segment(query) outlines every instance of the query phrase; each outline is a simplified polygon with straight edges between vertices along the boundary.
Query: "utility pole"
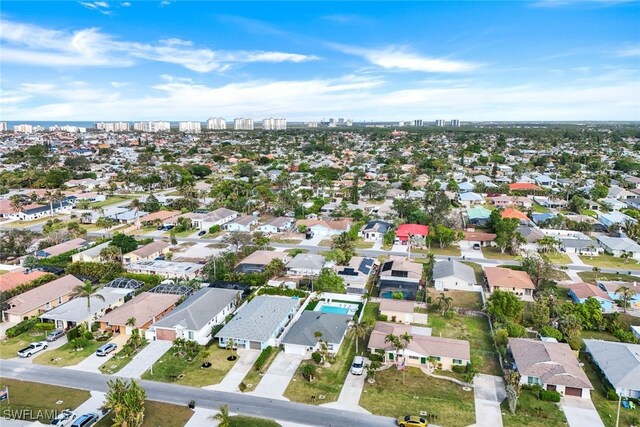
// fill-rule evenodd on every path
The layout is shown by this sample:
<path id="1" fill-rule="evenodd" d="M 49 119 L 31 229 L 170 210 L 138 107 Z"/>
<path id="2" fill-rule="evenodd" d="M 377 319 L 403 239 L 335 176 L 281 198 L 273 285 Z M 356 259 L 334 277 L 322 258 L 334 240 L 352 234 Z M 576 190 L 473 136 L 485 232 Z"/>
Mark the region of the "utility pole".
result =
<path id="1" fill-rule="evenodd" d="M 621 394 L 619 394 L 619 399 L 617 407 L 617 408 L 616 427 L 619 427 L 620 408 L 621 406 Z"/>

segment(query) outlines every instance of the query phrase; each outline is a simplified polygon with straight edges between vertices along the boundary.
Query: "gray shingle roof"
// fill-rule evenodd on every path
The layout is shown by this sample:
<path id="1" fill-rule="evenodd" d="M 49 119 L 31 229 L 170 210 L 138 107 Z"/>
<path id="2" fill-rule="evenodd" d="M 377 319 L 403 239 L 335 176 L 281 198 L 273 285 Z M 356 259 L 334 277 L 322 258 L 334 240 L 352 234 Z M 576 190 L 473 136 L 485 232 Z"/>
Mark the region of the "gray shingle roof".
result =
<path id="1" fill-rule="evenodd" d="M 604 373 L 609 381 L 614 387 L 635 390 L 640 390 L 640 345 L 634 344 L 612 342 L 597 340 L 585 339 L 584 341 L 586 348 L 592 355 L 593 359 Z"/>
<path id="2" fill-rule="evenodd" d="M 233 290 L 214 288 L 203 288 L 194 294 L 170 313 L 155 324 L 156 327 L 167 328 L 172 328 L 180 326 L 188 330 L 199 330 L 203 327 L 221 311 L 225 307 L 233 302 L 239 291 Z"/>
<path id="3" fill-rule="evenodd" d="M 473 268 L 458 261 L 453 260 L 451 261 L 440 261 L 435 263 L 433 269 L 433 280 L 447 277 L 454 276 L 470 283 L 476 283 L 476 277 Z"/>
<path id="4" fill-rule="evenodd" d="M 323 268 L 326 260 L 324 256 L 316 254 L 305 253 L 301 253 L 296 255 L 293 259 L 286 264 L 286 267 L 292 269 L 299 268 L 318 269 L 318 270 Z"/>
<path id="5" fill-rule="evenodd" d="M 346 314 L 323 313 L 316 311 L 304 311 L 300 317 L 291 328 L 283 340 L 284 344 L 295 344 L 309 346 L 313 346 L 318 342 L 314 334 L 321 331 L 323 340 L 329 343 L 339 343 L 344 335 L 349 323 L 353 317 Z"/>
<path id="6" fill-rule="evenodd" d="M 263 342 L 268 340 L 276 331 L 276 330 L 290 314 L 294 313 L 299 301 L 288 297 L 268 296 L 257 296 L 245 307 L 226 325 L 219 332 L 216 337 Z"/>

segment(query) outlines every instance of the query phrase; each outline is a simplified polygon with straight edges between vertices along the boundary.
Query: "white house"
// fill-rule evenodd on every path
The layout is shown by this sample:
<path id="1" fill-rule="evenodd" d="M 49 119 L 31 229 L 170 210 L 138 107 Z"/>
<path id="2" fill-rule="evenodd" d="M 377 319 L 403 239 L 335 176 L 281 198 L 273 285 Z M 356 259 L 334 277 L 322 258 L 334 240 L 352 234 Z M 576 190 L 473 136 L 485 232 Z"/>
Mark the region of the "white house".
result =
<path id="1" fill-rule="evenodd" d="M 475 272 L 473 268 L 458 261 L 452 260 L 450 261 L 440 261 L 435 263 L 433 269 L 433 278 L 435 289 L 440 291 L 447 290 L 456 290 L 482 292 L 482 287 L 477 284 Z"/>
<path id="2" fill-rule="evenodd" d="M 253 227 L 258 224 L 259 217 L 251 215 L 246 215 L 238 218 L 231 222 L 225 224 L 221 227 L 225 230 L 233 232 L 250 232 Z"/>
<path id="3" fill-rule="evenodd" d="M 282 341 L 285 353 L 305 356 L 309 355 L 320 348 L 319 339 L 315 336 L 318 332 L 321 334 L 320 339 L 326 343 L 328 352 L 335 355 L 339 350 L 353 317 L 347 314 L 324 313 L 319 311 L 304 311 L 289 330 Z"/>
<path id="4" fill-rule="evenodd" d="M 238 218 L 239 214 L 238 212 L 224 208 L 219 208 L 212 212 L 200 213 L 192 213 L 185 215 L 187 217 L 191 219 L 193 227 L 197 229 L 206 230 L 216 225 L 221 226 Z"/>
<path id="5" fill-rule="evenodd" d="M 604 251 L 616 257 L 620 257 L 625 254 L 628 254 L 632 259 L 640 260 L 640 246 L 636 242 L 629 238 L 625 237 L 620 238 L 616 237 L 602 236 L 597 236 L 597 244 L 604 249 Z"/>
<path id="6" fill-rule="evenodd" d="M 286 264 L 286 270 L 288 274 L 299 276 L 318 276 L 321 272 L 325 265 L 326 261 L 325 257 L 321 255 L 308 253 L 301 253 L 296 255 L 293 259 Z"/>
<path id="7" fill-rule="evenodd" d="M 295 219 L 287 217 L 277 217 L 272 219 L 268 222 L 264 224 L 257 227 L 256 230 L 263 233 L 268 234 L 282 233 L 291 230 L 295 223 Z"/>

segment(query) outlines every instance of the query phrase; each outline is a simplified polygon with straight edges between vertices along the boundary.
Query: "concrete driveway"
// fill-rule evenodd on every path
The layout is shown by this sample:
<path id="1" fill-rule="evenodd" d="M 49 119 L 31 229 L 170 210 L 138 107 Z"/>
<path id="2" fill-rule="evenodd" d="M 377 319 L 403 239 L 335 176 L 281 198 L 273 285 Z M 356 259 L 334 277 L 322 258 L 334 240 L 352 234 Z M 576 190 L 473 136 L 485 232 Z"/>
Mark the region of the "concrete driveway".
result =
<path id="1" fill-rule="evenodd" d="M 296 370 L 304 358 L 299 355 L 293 355 L 282 352 L 278 355 L 262 378 L 252 394 L 260 396 L 269 397 L 275 399 L 287 400 L 283 395 Z"/>
<path id="2" fill-rule="evenodd" d="M 15 360 L 25 363 L 31 364 L 36 357 L 51 350 L 56 349 L 60 347 L 68 342 L 66 335 L 55 341 L 47 343 L 47 349 L 43 350 L 28 358 L 22 358 L 18 356 L 10 359 Z"/>
<path id="3" fill-rule="evenodd" d="M 560 403 L 570 427 L 605 427 L 591 400 L 586 398 L 570 397 L 563 397 Z"/>
<path id="4" fill-rule="evenodd" d="M 252 349 L 238 349 L 237 351 L 239 358 L 231 369 L 220 383 L 215 385 L 203 387 L 203 388 L 207 389 L 234 392 L 239 390 L 238 386 L 250 370 L 261 352 L 260 350 Z"/>
<path id="5" fill-rule="evenodd" d="M 329 236 L 315 235 L 313 235 L 315 236 L 310 239 L 303 239 L 299 244 L 299 245 L 304 246 L 319 246 L 319 243 L 323 240 L 332 238 Z"/>
<path id="6" fill-rule="evenodd" d="M 119 376 L 131 378 L 139 378 L 158 360 L 172 347 L 172 342 L 168 341 L 156 340 L 157 341 L 152 341 L 143 349 L 125 366 L 118 372 Z"/>
<path id="7" fill-rule="evenodd" d="M 475 404 L 476 422 L 475 426 L 480 427 L 502 427 L 503 425 L 500 404 L 506 397 L 506 392 L 503 378 L 484 374 L 477 374 L 474 379 L 474 398 Z"/>
<path id="8" fill-rule="evenodd" d="M 358 376 L 354 375 L 349 372 L 341 391 L 337 401 L 331 403 L 320 405 L 321 406 L 338 409 L 368 413 L 370 412 L 359 406 L 359 402 L 364 386 L 366 375 L 366 373 Z M 368 360 L 364 363 L 369 364 Z"/>
<path id="9" fill-rule="evenodd" d="M 124 345 L 129 337 L 123 334 L 120 334 L 111 340 L 103 343 L 113 343 L 117 344 L 117 349 L 108 355 L 103 357 L 97 356 L 95 352 L 76 365 L 64 367 L 67 369 L 72 369 L 79 370 L 87 372 L 100 373 L 99 367 L 121 350 L 123 345 Z"/>
<path id="10" fill-rule="evenodd" d="M 459 246 L 461 251 L 461 255 L 467 258 L 480 258 L 484 259 L 484 256 L 482 250 L 473 250 L 473 244 L 480 242 L 463 241 L 465 240 L 459 242 Z"/>
<path id="11" fill-rule="evenodd" d="M 105 397 L 106 393 L 94 391 L 91 391 L 91 396 L 89 399 L 73 410 L 76 414 L 78 416 L 89 413 L 96 413 L 102 418 L 103 414 L 100 408 L 101 408 L 105 401 Z"/>

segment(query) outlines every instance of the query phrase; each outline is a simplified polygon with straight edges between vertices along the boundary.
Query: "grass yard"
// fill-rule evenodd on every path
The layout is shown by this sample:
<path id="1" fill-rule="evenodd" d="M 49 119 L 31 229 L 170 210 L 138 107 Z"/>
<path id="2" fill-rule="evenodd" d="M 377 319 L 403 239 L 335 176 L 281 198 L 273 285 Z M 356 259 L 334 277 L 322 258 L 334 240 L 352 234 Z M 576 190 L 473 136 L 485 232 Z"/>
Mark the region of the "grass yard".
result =
<path id="1" fill-rule="evenodd" d="M 142 349 L 148 345 L 149 341 L 145 341 L 143 345 L 138 349 L 138 352 L 130 356 L 124 356 L 122 352 L 122 348 L 111 358 L 98 368 L 102 373 L 109 374 L 114 374 L 118 372 L 134 358 Z"/>
<path id="2" fill-rule="evenodd" d="M 372 325 L 378 320 L 379 309 L 380 305 L 379 303 L 367 302 L 364 308 L 364 311 L 362 321 L 366 322 Z"/>
<path id="3" fill-rule="evenodd" d="M 396 417 L 408 414 L 419 414 L 421 410 L 434 414 L 439 418 L 433 422 L 439 425 L 450 427 L 465 427 L 475 423 L 475 411 L 473 395 L 473 391 L 464 391 L 462 387 L 449 381 L 434 378 L 426 375 L 418 368 L 409 367 L 405 369 L 405 383 L 402 383 L 403 374 L 394 367 L 375 373 L 375 384 L 366 383 L 359 404 L 374 414 Z"/>
<path id="4" fill-rule="evenodd" d="M 599 374 L 596 369 L 586 358 L 582 353 L 579 358 L 584 364 L 583 368 L 594 388 L 591 394 L 591 398 L 603 422 L 606 427 L 614 427 L 616 424 L 616 419 L 618 400 L 613 401 L 606 399 L 605 386 L 601 380 Z M 620 426 L 628 426 L 632 425 L 632 419 L 635 415 L 636 419 L 640 418 L 637 410 L 626 409 L 621 406 L 620 419 Z"/>
<path id="5" fill-rule="evenodd" d="M 175 233 L 175 237 L 178 238 L 186 238 L 199 231 L 197 229 L 193 228 L 194 229 L 189 229 L 184 231 L 178 232 Z"/>
<path id="6" fill-rule="evenodd" d="M 193 411 L 185 405 L 183 406 L 147 400 L 144 405 L 144 420 L 141 427 L 183 427 L 193 415 Z M 111 427 L 113 424 L 111 413 L 98 422 L 94 427 Z"/>
<path id="7" fill-rule="evenodd" d="M 532 427 L 560 427 L 566 425 L 564 413 L 557 403 L 543 401 L 539 400 L 534 392 L 529 390 L 522 390 L 518 402 L 515 414 L 511 414 L 506 398 L 502 403 L 503 423 L 505 427 L 519 427 L 523 426 Z"/>
<path id="8" fill-rule="evenodd" d="M 547 253 L 545 254 L 551 263 L 556 264 L 566 265 L 572 263 L 571 259 L 566 254 L 558 252 L 550 252 L 552 253 Z"/>
<path id="9" fill-rule="evenodd" d="M 89 399 L 90 395 L 88 391 L 37 383 L 2 378 L 0 381 L 0 388 L 8 387 L 9 391 L 9 404 L 5 401 L 0 402 L 0 412 L 3 418 L 10 414 L 14 414 L 10 418 L 36 421 L 36 414 L 43 414 L 42 418 L 37 419 L 37 421 L 48 424 L 54 417 L 57 411 L 61 411 L 69 408 L 73 409 Z M 62 404 L 56 404 L 57 400 L 62 400 Z"/>
<path id="10" fill-rule="evenodd" d="M 195 358 L 190 362 L 183 358 L 176 357 L 172 350 L 168 351 L 154 364 L 152 369 L 145 372 L 142 377 L 143 379 L 164 382 L 169 382 L 189 386 L 200 387 L 217 384 L 221 381 L 231 368 L 237 361 L 228 361 L 227 358 L 230 354 L 228 350 L 220 348 L 215 343 L 205 349 L 209 353 L 208 357 L 204 357 L 200 356 Z M 212 367 L 205 369 L 201 367 L 204 359 L 212 363 Z M 183 376 L 174 380 L 172 376 L 178 376 Z"/>
<path id="11" fill-rule="evenodd" d="M 470 344 L 472 362 L 480 373 L 484 373 L 494 375 L 502 375 L 501 370 L 492 338 L 488 321 L 484 316 L 465 316 L 457 315 L 452 319 L 442 318 L 437 311 L 431 311 L 428 321 L 428 326 L 432 328 L 432 336 L 441 336 L 446 338 L 450 338 L 468 340 Z M 431 307 L 435 310 L 438 309 L 432 304 Z"/>
<path id="12" fill-rule="evenodd" d="M 368 242 L 366 241 L 362 238 L 358 238 L 356 242 L 354 242 L 354 247 L 357 249 L 369 249 L 373 247 L 373 242 Z"/>
<path id="13" fill-rule="evenodd" d="M 473 268 L 475 273 L 476 279 L 476 283 L 479 284 L 483 284 L 484 282 L 484 271 L 481 265 L 477 263 L 473 262 L 466 261 L 462 261 L 462 263 L 467 265 Z"/>
<path id="14" fill-rule="evenodd" d="M 10 338 L 5 339 L 0 342 L 0 359 L 6 359 L 16 357 L 18 351 L 25 347 L 29 344 L 33 342 L 40 341 L 44 341 L 46 337 L 46 333 L 36 333 L 26 332 L 16 337 Z"/>
<path id="15" fill-rule="evenodd" d="M 459 246 L 451 245 L 444 248 L 441 248 L 437 246 L 433 246 L 429 249 L 424 248 L 414 249 L 412 247 L 411 254 L 426 254 L 433 253 L 434 255 L 447 256 L 461 256 L 461 252 Z"/>
<path id="16" fill-rule="evenodd" d="M 550 211 L 549 209 L 535 202 L 534 202 L 532 206 L 532 211 L 535 213 L 549 213 Z"/>
<path id="17" fill-rule="evenodd" d="M 254 390 L 257 385 L 258 385 L 264 374 L 269 368 L 272 363 L 280 352 L 282 350 L 278 347 L 273 349 L 268 358 L 265 362 L 260 370 L 255 369 L 255 364 L 251 369 L 244 378 L 242 382 L 246 385 L 251 384 L 251 388 L 247 388 L 245 391 L 249 392 Z"/>
<path id="18" fill-rule="evenodd" d="M 271 243 L 290 244 L 300 244 L 302 241 L 302 239 L 284 239 L 272 238 L 271 241 Z"/>
<path id="19" fill-rule="evenodd" d="M 581 332 L 581 337 L 584 339 L 593 339 L 609 341 L 616 342 L 620 341 L 612 334 L 605 331 L 590 331 L 586 330 Z"/>
<path id="20" fill-rule="evenodd" d="M 588 271 L 586 272 L 578 272 L 577 274 L 586 282 L 591 283 L 595 283 L 596 278 L 599 280 L 603 280 L 620 281 L 629 282 L 640 281 L 640 277 L 626 274 L 605 273 L 599 272 Z"/>
<path id="21" fill-rule="evenodd" d="M 593 257 L 585 256 L 580 256 L 580 259 L 586 264 L 602 268 L 611 268 L 625 270 L 632 269 L 636 269 L 638 265 L 638 261 L 631 259 L 625 259 L 605 254 L 601 254 L 601 255 Z"/>
<path id="22" fill-rule="evenodd" d="M 311 382 L 306 380 L 302 377 L 301 370 L 302 366 L 306 363 L 315 363 L 312 361 L 303 361 L 296 371 L 284 394 L 284 396 L 292 401 L 310 404 L 322 404 L 336 401 L 346 378 L 352 361 L 355 355 L 355 344 L 354 335 L 351 330 L 345 338 L 334 363 L 329 367 L 324 367 L 318 366 L 318 377 Z M 312 400 L 311 396 L 320 396 L 322 395 L 326 397 L 322 400 L 318 399 Z"/>
<path id="23" fill-rule="evenodd" d="M 438 291 L 433 288 L 428 288 L 428 295 L 432 297 L 432 303 L 436 308 L 436 298 L 440 296 L 443 292 L 448 297 L 453 298 L 452 306 L 466 309 L 481 310 L 482 308 L 482 298 L 479 292 L 473 292 L 452 290 L 441 292 L 443 291 Z"/>
<path id="24" fill-rule="evenodd" d="M 72 343 L 67 343 L 57 349 L 45 352 L 45 353 L 35 357 L 33 363 L 37 364 L 55 366 L 60 367 L 76 365 L 91 355 L 102 345 L 107 342 L 99 342 L 95 340 L 91 340 L 82 350 L 76 351 Z"/>
<path id="25" fill-rule="evenodd" d="M 280 427 L 281 425 L 275 421 L 266 419 L 246 416 L 236 415 L 238 416 L 231 416 L 230 419 L 229 427 L 245 427 L 249 426 L 254 427 Z M 161 427 L 165 427 L 164 425 Z"/>
<path id="26" fill-rule="evenodd" d="M 105 201 L 90 203 L 89 206 L 92 209 L 98 209 L 118 203 L 123 202 L 128 200 L 130 199 L 128 197 L 116 196 L 113 197 L 108 197 Z"/>
<path id="27" fill-rule="evenodd" d="M 513 260 L 518 258 L 507 253 L 502 254 L 498 247 L 482 247 L 482 252 L 485 258 L 490 259 Z"/>
<path id="28" fill-rule="evenodd" d="M 331 247 L 333 240 L 331 239 L 323 239 L 318 243 L 318 247 L 319 246 Z"/>
<path id="29" fill-rule="evenodd" d="M 0 275 L 4 274 L 8 272 L 7 270 L 0 270 Z"/>
<path id="30" fill-rule="evenodd" d="M 19 228 L 26 227 L 38 224 L 47 222 L 49 220 L 55 219 L 59 217 L 57 216 L 50 216 L 48 217 L 40 218 L 33 220 L 29 221 L 25 221 L 21 220 L 15 221 L 5 224 L 6 227 L 13 228 Z"/>

